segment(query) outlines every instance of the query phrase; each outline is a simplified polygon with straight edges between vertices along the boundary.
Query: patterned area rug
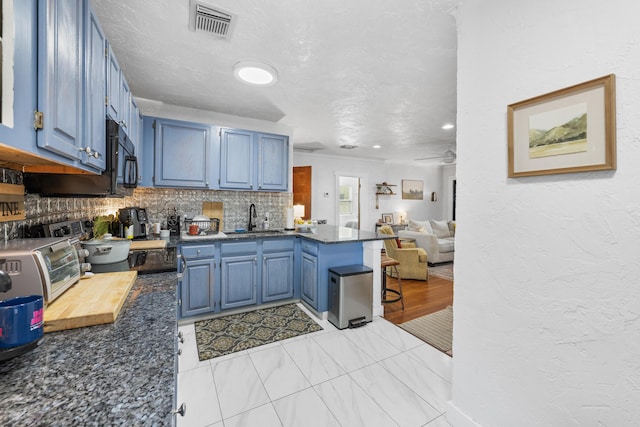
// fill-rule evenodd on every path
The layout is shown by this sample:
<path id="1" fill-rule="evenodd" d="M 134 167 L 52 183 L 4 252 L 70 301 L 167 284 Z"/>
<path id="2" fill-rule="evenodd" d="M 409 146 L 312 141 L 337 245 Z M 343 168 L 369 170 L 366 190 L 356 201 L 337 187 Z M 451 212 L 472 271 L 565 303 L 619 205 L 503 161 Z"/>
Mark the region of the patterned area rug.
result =
<path id="1" fill-rule="evenodd" d="M 398 325 L 400 327 L 428 344 L 449 355 L 452 356 L 452 342 L 453 312 L 452 307 L 448 306 L 446 309 L 435 312 Z"/>
<path id="2" fill-rule="evenodd" d="M 197 347 L 200 361 L 206 360 L 269 343 L 321 330 L 323 329 L 302 310 L 295 304 L 286 305 L 237 314 L 196 322 L 195 327 Z"/>
<path id="3" fill-rule="evenodd" d="M 428 274 L 431 275 L 449 280 L 453 281 L 453 262 L 447 262 L 449 263 L 437 264 L 438 265 L 428 267 Z"/>

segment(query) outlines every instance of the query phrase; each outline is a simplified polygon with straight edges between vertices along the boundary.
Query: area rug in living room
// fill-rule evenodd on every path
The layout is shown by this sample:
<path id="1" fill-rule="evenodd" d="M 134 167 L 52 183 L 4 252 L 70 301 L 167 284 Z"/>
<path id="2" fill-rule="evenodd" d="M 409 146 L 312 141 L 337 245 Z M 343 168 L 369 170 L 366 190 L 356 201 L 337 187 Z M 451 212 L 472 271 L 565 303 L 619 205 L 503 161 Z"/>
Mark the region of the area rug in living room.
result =
<path id="1" fill-rule="evenodd" d="M 197 347 L 200 361 L 206 360 L 235 352 L 313 332 L 319 331 L 323 329 L 300 308 L 295 303 L 279 306 L 195 322 L 195 327 Z"/>
<path id="2" fill-rule="evenodd" d="M 428 267 L 428 274 L 431 275 L 453 281 L 454 280 L 453 275 L 453 262 L 449 262 L 440 264 Z"/>
<path id="3" fill-rule="evenodd" d="M 444 309 L 415 319 L 398 325 L 400 327 L 428 344 L 449 355 L 452 356 L 452 340 L 453 318 L 453 310 L 451 305 Z"/>

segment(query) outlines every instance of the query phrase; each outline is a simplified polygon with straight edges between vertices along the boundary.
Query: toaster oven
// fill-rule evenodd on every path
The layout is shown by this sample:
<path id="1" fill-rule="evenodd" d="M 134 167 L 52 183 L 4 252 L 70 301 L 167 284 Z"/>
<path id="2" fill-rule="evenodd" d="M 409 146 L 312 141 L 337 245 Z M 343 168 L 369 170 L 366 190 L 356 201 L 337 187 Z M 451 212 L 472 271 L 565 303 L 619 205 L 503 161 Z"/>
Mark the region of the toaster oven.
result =
<path id="1" fill-rule="evenodd" d="M 58 297 L 74 284 L 78 282 L 81 276 L 81 268 L 74 239 L 62 238 L 33 238 L 9 240 L 0 246 L 0 269 L 8 273 L 12 283 L 12 290 L 2 295 L 2 299 L 32 295 L 42 295 L 45 303 L 50 303 Z"/>

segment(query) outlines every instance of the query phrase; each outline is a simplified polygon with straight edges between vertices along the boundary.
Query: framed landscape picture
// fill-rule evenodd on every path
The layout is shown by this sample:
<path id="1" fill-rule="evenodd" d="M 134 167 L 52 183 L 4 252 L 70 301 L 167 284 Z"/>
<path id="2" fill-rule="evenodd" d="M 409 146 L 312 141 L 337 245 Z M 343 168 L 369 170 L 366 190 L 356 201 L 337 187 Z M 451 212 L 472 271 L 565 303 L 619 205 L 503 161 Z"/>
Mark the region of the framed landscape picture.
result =
<path id="1" fill-rule="evenodd" d="M 616 169 L 615 75 L 611 74 L 603 77 L 513 104 L 508 106 L 508 177 L 514 177 Z"/>
<path id="2" fill-rule="evenodd" d="M 402 180 L 402 199 L 419 200 L 423 200 L 423 181 L 419 180 Z"/>

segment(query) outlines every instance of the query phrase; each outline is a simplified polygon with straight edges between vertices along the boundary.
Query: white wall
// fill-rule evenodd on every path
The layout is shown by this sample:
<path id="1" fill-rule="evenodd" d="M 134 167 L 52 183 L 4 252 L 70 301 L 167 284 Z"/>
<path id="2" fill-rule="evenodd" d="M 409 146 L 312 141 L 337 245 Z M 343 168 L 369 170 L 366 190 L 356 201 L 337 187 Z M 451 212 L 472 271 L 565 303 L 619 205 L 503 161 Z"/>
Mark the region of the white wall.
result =
<path id="1" fill-rule="evenodd" d="M 453 396 L 447 415 L 454 426 L 480 425 L 489 426 L 624 426 L 640 424 L 640 188 L 640 137 L 640 33 L 638 29 L 639 3 L 634 0 L 552 0 L 522 1 L 505 0 L 484 2 L 461 2 L 458 11 L 459 39 L 457 167 L 458 201 L 454 303 Z M 611 73 L 617 74 L 617 171 L 507 179 L 506 105 Z"/>
<path id="2" fill-rule="evenodd" d="M 436 202 L 430 202 L 431 191 L 441 192 L 442 182 L 442 166 L 437 164 L 421 166 L 398 165 L 379 161 L 311 154 L 294 151 L 293 166 L 312 166 L 312 219 L 326 219 L 329 224 L 336 224 L 336 175 L 357 176 L 361 177 L 361 229 L 371 231 L 375 230 L 375 223 L 383 213 L 392 213 L 396 222 L 400 221 L 397 214 L 401 211 L 407 212 L 408 218 L 419 219 L 442 219 L 442 197 Z M 420 180 L 424 181 L 424 200 L 402 200 L 401 195 L 401 183 L 402 179 Z M 397 185 L 396 190 L 397 196 L 379 196 L 379 209 L 375 209 L 375 184 L 384 182 Z"/>

